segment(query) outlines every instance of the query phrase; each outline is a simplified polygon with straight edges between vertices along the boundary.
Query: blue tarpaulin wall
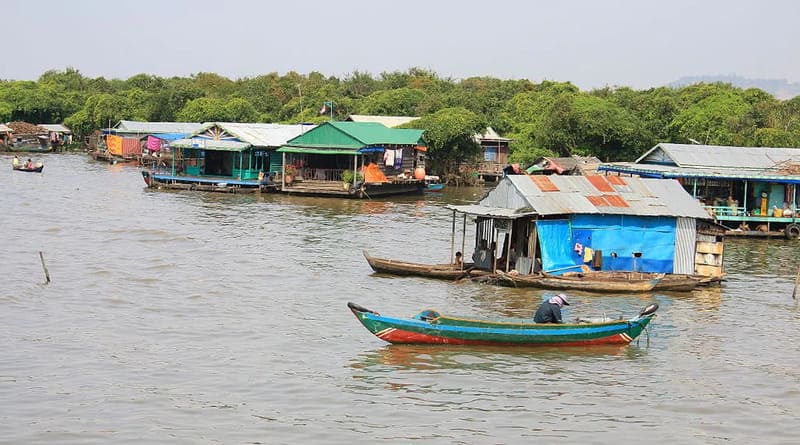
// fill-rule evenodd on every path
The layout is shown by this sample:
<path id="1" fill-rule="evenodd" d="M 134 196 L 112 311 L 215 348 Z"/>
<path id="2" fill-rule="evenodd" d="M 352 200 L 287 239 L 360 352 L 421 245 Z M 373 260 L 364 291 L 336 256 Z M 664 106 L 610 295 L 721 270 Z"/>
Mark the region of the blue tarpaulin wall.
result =
<path id="1" fill-rule="evenodd" d="M 602 256 L 602 270 L 632 271 L 673 273 L 676 219 L 669 217 L 645 217 L 625 215 L 574 215 L 570 221 L 563 220 L 543 221 L 537 222 L 542 256 L 542 266 L 545 271 L 551 271 L 555 274 L 578 270 L 583 263 L 591 266 L 591 262 L 584 263 L 584 254 L 587 247 L 595 252 L 600 251 Z M 634 252 L 641 252 L 641 258 L 634 257 Z"/>

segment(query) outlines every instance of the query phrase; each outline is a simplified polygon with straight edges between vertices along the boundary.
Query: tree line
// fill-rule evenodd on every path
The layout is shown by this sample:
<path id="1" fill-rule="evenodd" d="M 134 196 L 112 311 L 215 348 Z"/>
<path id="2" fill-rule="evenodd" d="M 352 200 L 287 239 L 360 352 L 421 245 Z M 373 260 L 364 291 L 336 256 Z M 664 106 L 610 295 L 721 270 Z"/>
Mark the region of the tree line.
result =
<path id="1" fill-rule="evenodd" d="M 200 73 L 185 77 L 161 77 L 142 73 L 124 80 L 86 77 L 74 68 L 47 71 L 35 81 L 0 80 L 0 122 L 21 121 L 36 123 L 64 123 L 80 137 L 123 120 L 196 122 L 217 121 L 239 122 L 320 123 L 330 118 L 319 110 L 325 102 L 333 102 L 334 119 L 342 119 L 351 114 L 413 116 L 422 118 L 408 126 L 425 130 L 431 158 L 443 173 L 480 153 L 470 136 L 489 125 L 511 140 L 511 161 L 526 164 L 541 156 L 566 156 L 577 154 L 597 157 L 604 161 L 632 160 L 659 142 L 745 146 L 800 147 L 800 95 L 784 102 L 757 88 L 741 89 L 726 83 L 700 83 L 678 88 L 663 87 L 640 90 L 624 87 L 608 87 L 584 92 L 569 82 L 517 80 L 477 77 L 457 80 L 440 76 L 429 70 L 414 68 L 375 75 L 357 71 L 339 78 L 318 73 L 274 73 L 232 80 L 213 73 Z"/>

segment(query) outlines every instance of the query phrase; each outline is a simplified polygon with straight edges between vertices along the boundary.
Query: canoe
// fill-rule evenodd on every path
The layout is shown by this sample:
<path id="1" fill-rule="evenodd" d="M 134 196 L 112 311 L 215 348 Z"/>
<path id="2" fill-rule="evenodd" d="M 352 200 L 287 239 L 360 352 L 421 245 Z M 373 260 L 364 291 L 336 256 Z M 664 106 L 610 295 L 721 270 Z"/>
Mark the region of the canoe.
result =
<path id="1" fill-rule="evenodd" d="M 425 191 L 432 192 L 437 192 L 442 191 L 446 184 L 442 183 L 426 183 Z"/>
<path id="2" fill-rule="evenodd" d="M 494 284 L 516 287 L 530 287 L 543 289 L 564 290 L 580 290 L 594 292 L 628 292 L 651 292 L 663 278 L 665 274 L 657 274 L 653 277 L 641 278 L 617 278 L 607 277 L 548 275 L 514 275 L 500 272 L 493 277 Z"/>
<path id="3" fill-rule="evenodd" d="M 442 344 L 465 345 L 526 346 L 540 345 L 555 346 L 580 346 L 606 344 L 627 344 L 639 336 L 655 315 L 659 305 L 655 303 L 648 305 L 634 318 L 595 322 L 582 322 L 570 324 L 537 324 L 530 320 L 515 319 L 495 320 L 446 316 L 435 310 L 427 309 L 409 319 L 402 319 L 383 316 L 349 301 L 348 307 L 365 328 L 384 341 L 397 344 Z"/>
<path id="4" fill-rule="evenodd" d="M 453 264 L 435 264 L 415 263 L 382 258 L 373 257 L 363 250 L 363 255 L 371 267 L 375 272 L 382 273 L 405 276 L 420 276 L 432 278 L 445 279 L 453 280 L 466 277 L 483 275 L 489 273 L 487 271 L 477 270 L 473 268 L 473 264 L 467 262 L 463 267 Z"/>
<path id="5" fill-rule="evenodd" d="M 43 165 L 39 165 L 35 166 L 32 168 L 25 168 L 25 167 L 21 165 L 19 166 L 12 166 L 13 170 L 17 171 L 28 172 L 42 172 L 44 166 Z"/>
<path id="6" fill-rule="evenodd" d="M 655 279 L 660 277 L 659 281 L 652 290 L 659 291 L 673 291 L 686 292 L 694 290 L 696 287 L 702 284 L 710 278 L 698 275 L 678 274 L 664 274 L 644 272 L 618 271 L 584 271 L 582 272 L 567 272 L 560 276 L 565 277 L 584 277 L 596 279 L 619 280 L 626 280 L 630 281 Z"/>

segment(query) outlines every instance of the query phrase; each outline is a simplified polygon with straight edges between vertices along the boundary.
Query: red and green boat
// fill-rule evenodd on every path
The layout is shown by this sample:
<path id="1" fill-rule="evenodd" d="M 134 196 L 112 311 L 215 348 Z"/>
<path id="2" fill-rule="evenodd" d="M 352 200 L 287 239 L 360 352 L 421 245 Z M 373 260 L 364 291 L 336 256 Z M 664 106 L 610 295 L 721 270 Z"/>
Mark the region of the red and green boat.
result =
<path id="1" fill-rule="evenodd" d="M 409 319 L 387 317 L 353 303 L 348 303 L 348 307 L 365 327 L 379 338 L 390 343 L 401 344 L 429 344 L 527 346 L 539 345 L 554 346 L 580 346 L 606 344 L 627 344 L 638 337 L 654 317 L 659 304 L 653 303 L 644 308 L 637 316 L 628 319 L 594 322 L 583 322 L 571 324 L 539 324 L 522 319 L 496 320 L 446 316 L 433 309 L 425 310 Z"/>

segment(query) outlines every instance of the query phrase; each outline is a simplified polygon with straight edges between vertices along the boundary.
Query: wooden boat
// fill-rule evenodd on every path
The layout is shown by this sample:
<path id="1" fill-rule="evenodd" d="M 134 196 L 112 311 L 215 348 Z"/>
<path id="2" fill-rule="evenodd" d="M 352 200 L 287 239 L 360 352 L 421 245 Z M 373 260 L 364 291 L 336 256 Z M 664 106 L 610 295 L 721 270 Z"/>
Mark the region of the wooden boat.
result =
<path id="1" fill-rule="evenodd" d="M 504 285 L 514 287 L 528 287 L 559 290 L 580 290 L 594 292 L 609 292 L 613 293 L 622 292 L 628 293 L 635 292 L 651 292 L 663 278 L 665 274 L 657 274 L 652 277 L 640 278 L 606 277 L 549 275 L 515 275 L 500 272 L 493 276 L 494 284 Z"/>
<path id="2" fill-rule="evenodd" d="M 376 312 L 351 302 L 347 305 L 365 328 L 381 339 L 390 343 L 407 344 L 433 344 L 523 346 L 541 345 L 554 346 L 579 346 L 605 344 L 627 344 L 640 335 L 655 315 L 659 305 L 654 303 L 646 307 L 636 316 L 630 319 L 610 320 L 595 322 L 582 322 L 571 324 L 538 324 L 530 320 L 513 319 L 503 320 L 493 320 L 446 316 L 433 309 L 424 310 L 410 319 L 402 319 L 383 316 Z"/>
<path id="3" fill-rule="evenodd" d="M 473 268 L 473 264 L 467 262 L 463 267 L 453 264 L 431 264 L 407 262 L 389 259 L 372 257 L 365 250 L 363 252 L 364 257 L 375 272 L 397 275 L 408 276 L 420 276 L 432 278 L 447 279 L 453 280 L 473 276 L 478 276 L 488 274 L 488 271 L 477 270 Z"/>
<path id="4" fill-rule="evenodd" d="M 445 186 L 445 184 L 440 182 L 438 183 L 434 183 L 430 182 L 432 183 L 426 183 L 425 191 L 430 192 L 438 192 L 442 191 Z"/>
<path id="5" fill-rule="evenodd" d="M 660 277 L 660 279 L 653 289 L 656 291 L 669 291 L 686 292 L 694 290 L 696 287 L 707 282 L 711 278 L 698 275 L 678 274 L 665 274 L 642 272 L 620 271 L 583 271 L 581 272 L 567 272 L 560 276 L 569 278 L 571 277 L 588 278 L 617 281 L 622 280 L 632 281 L 656 279 Z"/>
<path id="6" fill-rule="evenodd" d="M 17 171 L 28 172 L 42 172 L 44 165 L 40 163 L 31 168 L 27 168 L 22 165 L 16 165 L 12 166 L 13 170 Z"/>

